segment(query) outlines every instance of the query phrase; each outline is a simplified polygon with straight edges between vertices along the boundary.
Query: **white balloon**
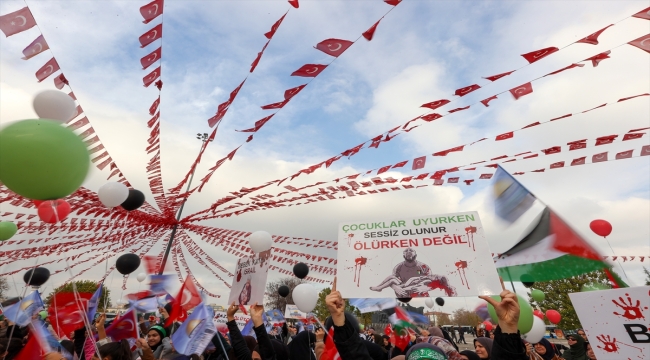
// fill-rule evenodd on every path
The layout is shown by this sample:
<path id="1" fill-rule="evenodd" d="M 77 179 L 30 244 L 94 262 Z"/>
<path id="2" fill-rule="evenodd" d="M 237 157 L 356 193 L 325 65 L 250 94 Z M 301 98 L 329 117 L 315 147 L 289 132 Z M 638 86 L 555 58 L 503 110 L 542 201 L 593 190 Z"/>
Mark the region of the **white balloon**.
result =
<path id="1" fill-rule="evenodd" d="M 537 343 L 544 337 L 546 332 L 546 328 L 543 320 L 535 316 L 533 318 L 533 324 L 531 330 L 522 337 L 532 344 Z"/>
<path id="2" fill-rule="evenodd" d="M 309 284 L 304 283 L 298 285 L 293 289 L 292 296 L 294 302 L 300 311 L 308 313 L 312 311 L 315 307 L 318 300 L 318 292 L 313 286 Z"/>
<path id="3" fill-rule="evenodd" d="M 249 236 L 249 244 L 254 253 L 259 253 L 271 249 L 272 243 L 272 237 L 268 232 L 264 231 L 256 231 Z"/>
<path id="4" fill-rule="evenodd" d="M 139 273 L 136 278 L 138 282 L 142 282 L 146 279 L 147 275 L 146 273 Z"/>
<path id="5" fill-rule="evenodd" d="M 434 306 L 434 300 L 432 298 L 429 298 L 425 299 L 425 305 L 429 308 L 433 308 Z"/>
<path id="6" fill-rule="evenodd" d="M 128 188 L 124 184 L 117 182 L 109 182 L 100 187 L 98 191 L 98 195 L 100 200 L 106 207 L 111 208 L 118 206 L 124 202 L 128 198 L 129 192 Z"/>
<path id="7" fill-rule="evenodd" d="M 67 94 L 63 92 L 55 90 L 46 90 L 36 95 L 33 101 L 33 107 L 39 118 L 49 119 L 65 123 L 72 119 L 76 112 L 76 106 L 74 100 Z"/>

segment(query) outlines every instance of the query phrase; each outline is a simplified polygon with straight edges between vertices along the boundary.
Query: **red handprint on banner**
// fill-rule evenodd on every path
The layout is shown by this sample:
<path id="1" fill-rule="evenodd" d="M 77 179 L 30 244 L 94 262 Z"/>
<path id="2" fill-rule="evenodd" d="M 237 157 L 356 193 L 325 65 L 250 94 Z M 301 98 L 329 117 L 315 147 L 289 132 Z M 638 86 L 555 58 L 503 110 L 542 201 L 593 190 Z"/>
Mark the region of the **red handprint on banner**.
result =
<path id="1" fill-rule="evenodd" d="M 607 352 L 616 352 L 618 351 L 618 347 L 616 345 L 616 338 L 612 338 L 608 335 L 600 334 L 602 335 L 597 336 L 598 340 L 603 343 L 604 347 L 600 345 L 596 346 L 601 349 L 602 349 Z"/>
<path id="2" fill-rule="evenodd" d="M 627 303 L 623 297 L 619 297 L 620 303 L 613 299 L 612 302 L 616 305 L 626 311 L 622 314 L 615 312 L 612 313 L 616 315 L 622 316 L 630 320 L 641 319 L 645 319 L 644 315 L 643 315 L 640 301 L 636 299 L 636 305 L 634 305 L 633 301 L 630 296 L 626 292 L 627 299 Z M 648 309 L 648 306 L 643 309 Z"/>

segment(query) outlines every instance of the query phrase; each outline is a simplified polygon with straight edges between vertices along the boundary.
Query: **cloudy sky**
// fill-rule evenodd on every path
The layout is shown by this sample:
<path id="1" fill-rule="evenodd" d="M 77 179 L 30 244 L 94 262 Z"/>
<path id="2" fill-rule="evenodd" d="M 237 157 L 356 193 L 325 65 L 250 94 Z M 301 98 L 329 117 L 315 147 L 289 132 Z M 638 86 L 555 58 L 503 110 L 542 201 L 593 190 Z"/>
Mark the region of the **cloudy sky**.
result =
<path id="1" fill-rule="evenodd" d="M 301 0 L 300 9 L 291 8 L 254 73 L 249 75 L 250 64 L 267 40 L 263 35 L 290 7 L 286 1 L 166 1 L 163 17 L 144 26 L 138 9 L 145 1 L 27 1 L 39 26 L 0 41 L 0 121 L 2 125 L 15 120 L 36 117 L 30 102 L 37 92 L 53 88 L 52 77 L 39 84 L 33 74 L 54 54 L 100 139 L 131 184 L 151 198 L 146 175 L 149 107 L 158 95 L 156 88 L 143 88 L 140 58 L 157 48 L 160 40 L 142 50 L 137 37 L 164 20 L 161 106 L 161 153 L 164 188 L 174 187 L 185 174 L 200 148 L 196 133 L 210 132 L 207 121 L 247 75 L 247 81 L 229 110 L 197 170 L 196 179 L 201 179 L 212 165 L 246 140 L 247 134 L 234 131 L 252 127 L 254 122 L 273 112 L 259 107 L 282 100 L 284 90 L 309 82 L 308 86 L 239 149 L 234 159 L 219 168 L 203 191 L 192 196 L 183 213 L 187 215 L 204 209 L 228 193 L 292 175 L 425 113 L 420 104 L 444 98 L 454 101 L 437 112 L 470 105 L 470 109 L 426 123 L 387 142 L 286 184 L 298 187 L 342 177 L 427 155 L 426 168 L 412 172 L 411 165 L 382 174 L 398 178 L 518 153 L 563 145 L 562 153 L 504 164 L 507 171 L 527 173 L 518 179 L 606 255 L 650 256 L 650 157 L 638 157 L 640 147 L 648 144 L 648 137 L 622 142 L 622 135 L 632 129 L 650 126 L 650 96 L 616 104 L 617 99 L 650 92 L 650 54 L 625 43 L 649 33 L 650 21 L 629 17 L 648 6 L 648 1 L 404 1 L 394 9 L 380 0 L 329 1 Z M 490 181 L 478 179 L 480 169 L 458 173 L 461 179 L 477 179 L 470 187 L 463 183 L 355 197 L 249 213 L 242 216 L 205 221 L 204 225 L 248 231 L 265 230 L 278 235 L 336 240 L 338 222 L 473 211 L 479 211 L 492 252 L 502 252 L 514 244 L 542 206 L 537 206 L 510 228 L 494 216 Z M 328 38 L 355 40 L 390 9 L 371 40 L 360 39 L 315 79 L 289 76 L 305 63 L 328 64 L 334 59 L 312 47 Z M 515 101 L 507 90 L 610 49 L 611 56 L 593 68 L 592 63 L 532 82 L 534 92 Z M 189 262 L 200 284 L 223 297 L 209 301 L 224 303 L 228 289 L 202 266 Z M 643 264 L 637 260 L 613 265 L 631 285 L 643 284 Z M 20 51 L 39 35 L 39 27 L 52 49 L 25 62 Z M 211 256 L 233 272 L 236 258 L 192 236 Z M 591 155 L 605 151 L 611 155 L 634 148 L 633 159 L 590 164 Z M 575 116 L 517 132 L 512 140 L 495 142 L 493 136 L 570 113 Z M 590 221 L 604 218 L 613 224 L 613 234 L 605 240 L 589 231 Z M 530 65 L 519 55 L 554 45 L 562 50 Z M 109 172 L 93 169 L 84 186 L 96 191 L 105 182 Z M 587 155 L 587 165 L 548 170 L 550 163 L 570 160 Z M 613 23 L 599 38 L 599 45 L 570 44 Z M 485 138 L 489 139 L 442 158 L 430 154 Z M 23 0 L 7 0 L 0 3 L 0 15 L 25 7 Z M 475 306 L 477 298 L 449 300 L 444 310 Z M 589 138 L 589 147 L 568 153 L 566 142 Z M 478 83 L 482 88 L 462 98 L 452 95 L 456 89 Z M 617 142 L 594 149 L 594 138 L 619 134 Z M 492 83 L 482 78 L 518 69 L 515 73 Z M 504 92 L 486 108 L 478 101 Z M 56 286 L 67 278 L 57 274 L 47 286 Z M 111 289 L 119 295 L 119 278 L 113 275 Z M 275 195 L 286 189 L 273 186 L 263 192 Z M 91 269 L 83 277 L 101 276 L 102 269 Z M 139 287 L 135 279 L 128 279 L 129 291 Z M 0 272 L 28 264 L 6 264 Z M 604 103 L 609 105 L 584 114 L 580 113 Z M 160 242 L 149 253 L 158 254 Z M 529 172 L 546 166 L 544 173 Z M 417 183 L 431 185 L 432 179 Z"/>

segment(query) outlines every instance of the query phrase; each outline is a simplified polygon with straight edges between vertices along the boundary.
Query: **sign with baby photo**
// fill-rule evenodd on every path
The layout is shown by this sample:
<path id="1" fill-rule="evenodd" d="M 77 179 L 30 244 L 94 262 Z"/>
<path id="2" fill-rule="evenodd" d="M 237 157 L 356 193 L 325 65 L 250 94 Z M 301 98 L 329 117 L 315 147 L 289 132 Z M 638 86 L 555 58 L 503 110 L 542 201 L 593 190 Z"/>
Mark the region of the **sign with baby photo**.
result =
<path id="1" fill-rule="evenodd" d="M 234 303 L 238 305 L 251 305 L 255 303 L 263 304 L 269 265 L 271 258 L 271 249 L 254 255 L 243 257 L 238 260 L 229 298 L 228 304 Z"/>
<path id="2" fill-rule="evenodd" d="M 412 218 L 396 218 L 378 221 L 363 221 L 340 223 L 338 234 L 338 253 L 337 274 L 347 274 L 339 277 L 337 286 L 346 298 L 400 298 L 415 297 L 495 295 L 501 292 L 502 288 L 477 211 L 441 215 L 423 216 Z"/>

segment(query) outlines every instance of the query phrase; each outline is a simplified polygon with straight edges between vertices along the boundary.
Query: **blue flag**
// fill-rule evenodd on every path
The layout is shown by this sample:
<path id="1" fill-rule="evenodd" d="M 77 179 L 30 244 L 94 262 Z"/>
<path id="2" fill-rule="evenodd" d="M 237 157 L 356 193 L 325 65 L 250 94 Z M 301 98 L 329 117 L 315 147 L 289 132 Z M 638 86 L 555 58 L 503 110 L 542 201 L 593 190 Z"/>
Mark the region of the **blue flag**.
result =
<path id="1" fill-rule="evenodd" d="M 214 336 L 217 332 L 216 328 L 213 321 L 214 314 L 211 308 L 201 302 L 174 333 L 171 337 L 172 342 L 176 351 L 181 354 L 188 356 L 195 353 L 199 354 L 203 352 Z"/>
<path id="2" fill-rule="evenodd" d="M 88 308 L 87 313 L 88 319 L 92 324 L 92 320 L 93 321 L 98 308 L 99 302 L 101 298 L 101 294 L 103 289 L 103 283 L 102 283 L 95 292 L 88 302 Z"/>
<path id="3" fill-rule="evenodd" d="M 150 275 L 150 289 L 153 294 L 160 295 L 167 294 L 168 292 L 166 289 L 171 287 L 171 283 L 173 282 L 173 275 Z"/>
<path id="4" fill-rule="evenodd" d="M 145 298 L 138 300 L 134 300 L 129 302 L 130 306 L 134 308 L 139 312 L 145 313 L 148 312 L 154 312 L 159 308 L 159 304 L 158 299 L 155 295 L 151 297 Z"/>
<path id="5" fill-rule="evenodd" d="M 34 291 L 20 301 L 12 305 L 5 307 L 3 314 L 6 318 L 22 327 L 27 326 L 31 321 L 33 315 L 37 314 L 40 310 L 44 308 L 44 305 L 38 291 Z"/>
<path id="6" fill-rule="evenodd" d="M 493 188 L 494 192 L 495 212 L 497 216 L 510 223 L 514 222 L 534 204 L 535 197 L 512 176 L 499 165 L 494 176 Z"/>

